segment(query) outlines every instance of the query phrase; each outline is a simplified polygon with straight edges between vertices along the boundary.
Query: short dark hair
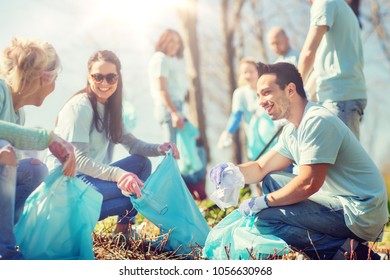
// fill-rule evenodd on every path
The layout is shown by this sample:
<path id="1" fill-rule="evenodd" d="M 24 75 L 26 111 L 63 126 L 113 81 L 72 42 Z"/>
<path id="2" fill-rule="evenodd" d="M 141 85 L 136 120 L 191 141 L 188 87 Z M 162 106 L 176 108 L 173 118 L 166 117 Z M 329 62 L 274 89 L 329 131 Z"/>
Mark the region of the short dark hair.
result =
<path id="1" fill-rule="evenodd" d="M 302 77 L 296 67 L 292 63 L 281 62 L 273 64 L 265 64 L 258 61 L 257 66 L 258 72 L 260 77 L 265 74 L 276 74 L 276 82 L 283 91 L 289 83 L 294 83 L 296 87 L 297 92 L 302 98 L 307 99 L 307 97 L 304 89 Z"/>

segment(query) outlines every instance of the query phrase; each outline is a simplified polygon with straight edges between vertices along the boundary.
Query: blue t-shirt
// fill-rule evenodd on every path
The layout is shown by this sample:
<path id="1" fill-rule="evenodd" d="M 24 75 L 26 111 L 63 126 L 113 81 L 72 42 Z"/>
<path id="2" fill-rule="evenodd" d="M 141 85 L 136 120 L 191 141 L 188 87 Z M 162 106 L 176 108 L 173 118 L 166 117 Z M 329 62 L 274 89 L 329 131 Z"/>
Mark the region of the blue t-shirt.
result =
<path id="1" fill-rule="evenodd" d="M 316 0 L 313 4 L 310 11 L 311 19 L 310 26 L 327 26 L 328 30 L 324 35 L 317 50 L 314 63 L 314 69 L 317 76 L 317 93 L 319 102 L 332 101 L 340 101 L 362 99 L 366 99 L 366 88 L 363 70 L 364 63 L 363 52 L 360 29 L 358 21 L 352 10 L 348 5 L 345 0 Z"/>
<path id="2" fill-rule="evenodd" d="M 12 123 L 22 125 L 24 125 L 25 121 L 25 117 L 24 112 L 22 108 L 16 112 L 15 113 L 13 104 L 12 95 L 8 88 L 8 87 L 4 80 L 0 79 L 0 120 L 6 121 Z"/>
<path id="3" fill-rule="evenodd" d="M 388 219 L 387 194 L 383 178 L 375 164 L 354 135 L 339 118 L 323 107 L 309 102 L 305 109 L 304 115 L 297 129 L 290 123 L 285 127 L 274 149 L 284 156 L 296 162 L 298 166 L 310 164 L 328 163 L 329 167 L 325 181 L 319 192 L 325 195 L 338 197 L 342 203 L 345 213 L 345 221 L 350 230 L 364 240 L 376 241 Z"/>

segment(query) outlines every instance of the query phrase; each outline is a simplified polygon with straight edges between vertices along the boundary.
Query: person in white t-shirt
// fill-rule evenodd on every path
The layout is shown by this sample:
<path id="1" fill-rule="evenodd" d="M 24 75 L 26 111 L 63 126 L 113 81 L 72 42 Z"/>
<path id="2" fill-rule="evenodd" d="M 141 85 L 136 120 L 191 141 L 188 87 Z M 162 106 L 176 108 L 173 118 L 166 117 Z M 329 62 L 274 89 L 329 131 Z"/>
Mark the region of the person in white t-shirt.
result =
<path id="1" fill-rule="evenodd" d="M 285 118 L 289 123 L 285 126 L 277 144 L 257 161 L 251 161 L 236 166 L 231 163 L 218 164 L 211 169 L 210 178 L 219 190 L 226 190 L 227 194 L 232 193 L 231 181 L 238 182 L 234 188 L 242 188 L 245 183 L 250 184 L 262 181 L 264 195 L 247 199 L 241 202 L 239 209 L 243 216 L 256 215 L 256 224 L 262 234 L 270 234 L 279 237 L 294 248 L 303 252 L 311 259 L 342 259 L 346 257 L 361 259 L 379 259 L 378 255 L 367 246 L 367 241 L 379 242 L 382 238 L 384 226 L 388 221 L 387 194 L 383 177 L 375 164 L 349 128 L 335 115 L 322 106 L 308 101 L 303 86 L 302 78 L 296 67 L 289 63 L 259 64 L 261 75 L 257 84 L 257 93 L 260 105 L 273 120 Z M 299 175 L 279 171 L 289 166 L 293 161 L 299 166 Z M 232 205 L 238 201 L 238 197 L 226 196 Z"/>
<path id="2" fill-rule="evenodd" d="M 126 234 L 130 231 L 129 224 L 134 223 L 134 218 L 137 212 L 133 207 L 128 196 L 132 195 L 141 196 L 141 189 L 151 172 L 151 163 L 147 156 L 158 156 L 163 155 L 171 149 L 175 158 L 180 156 L 174 143 L 168 142 L 161 144 L 152 144 L 141 141 L 128 131 L 128 126 L 125 126 L 122 117 L 122 103 L 123 89 L 120 59 L 112 52 L 107 50 L 97 52 L 91 56 L 88 62 L 88 73 L 87 86 L 72 97 L 59 112 L 55 132 L 71 143 L 75 148 L 77 166 L 80 177 L 103 195 L 103 199 L 100 220 L 109 216 L 118 215 L 118 220 L 115 232 Z M 122 144 L 132 155 L 111 164 L 112 147 L 116 144 Z M 49 155 L 46 162 L 50 170 L 58 164 L 56 159 Z"/>
<path id="3" fill-rule="evenodd" d="M 155 114 L 156 119 L 162 127 L 163 137 L 163 141 L 170 141 L 176 143 L 176 129 L 183 129 L 186 117 L 184 113 L 184 106 L 187 93 L 187 87 L 184 63 L 182 59 L 183 55 L 183 43 L 180 35 L 177 31 L 170 29 L 166 29 L 161 35 L 155 47 L 155 52 L 151 58 L 149 64 L 149 77 L 151 94 L 154 100 Z"/>

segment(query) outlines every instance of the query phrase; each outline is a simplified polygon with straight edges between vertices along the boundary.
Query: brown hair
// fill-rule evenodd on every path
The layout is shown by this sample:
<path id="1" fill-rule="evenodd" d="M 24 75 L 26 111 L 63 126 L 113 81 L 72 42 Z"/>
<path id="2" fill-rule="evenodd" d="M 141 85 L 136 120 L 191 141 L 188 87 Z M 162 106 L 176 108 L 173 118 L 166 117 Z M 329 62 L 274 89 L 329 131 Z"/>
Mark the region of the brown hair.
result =
<path id="1" fill-rule="evenodd" d="M 92 91 L 88 78 L 86 88 L 79 91 L 77 94 L 83 93 L 87 93 L 93 109 L 93 122 L 96 128 L 100 132 L 105 132 L 108 139 L 109 139 L 114 143 L 119 143 L 122 137 L 123 133 L 122 106 L 123 87 L 121 71 L 121 64 L 119 59 L 112 51 L 104 50 L 97 52 L 91 56 L 88 62 L 88 72 L 90 72 L 92 67 L 95 62 L 100 61 L 109 62 L 115 65 L 119 77 L 116 91 L 110 96 L 105 104 L 104 103 L 105 109 L 103 120 L 99 115 L 97 109 L 97 97 Z"/>
<path id="2" fill-rule="evenodd" d="M 155 51 L 159 51 L 165 53 L 166 55 L 168 46 L 172 38 L 172 36 L 177 35 L 180 41 L 180 47 L 176 55 L 176 57 L 181 58 L 183 57 L 183 54 L 184 48 L 182 39 L 179 33 L 176 31 L 172 29 L 166 29 L 161 35 L 155 47 Z"/>

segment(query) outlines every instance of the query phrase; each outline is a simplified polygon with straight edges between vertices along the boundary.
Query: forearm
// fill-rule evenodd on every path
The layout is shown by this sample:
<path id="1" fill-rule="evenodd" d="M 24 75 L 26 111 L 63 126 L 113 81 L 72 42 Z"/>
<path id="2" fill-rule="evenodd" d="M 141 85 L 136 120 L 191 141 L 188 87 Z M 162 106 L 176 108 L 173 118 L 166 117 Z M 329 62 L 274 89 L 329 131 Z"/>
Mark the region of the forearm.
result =
<path id="1" fill-rule="evenodd" d="M 23 150 L 43 150 L 47 148 L 49 144 L 50 140 L 50 134 L 47 130 L 39 128 L 28 128 L 15 124 L 3 121 L 0 121 L 0 139 L 4 139 L 11 143 L 15 148 Z"/>
<path id="2" fill-rule="evenodd" d="M 230 116 L 229 117 L 228 123 L 226 129 L 230 134 L 234 134 L 237 130 L 240 124 L 242 118 L 243 112 L 241 111 L 235 111 L 237 112 L 232 112 Z"/>
<path id="3" fill-rule="evenodd" d="M 300 166 L 299 174 L 289 181 L 285 186 L 281 186 L 278 190 L 267 195 L 267 199 L 270 206 L 278 206 L 289 205 L 300 202 L 308 198 L 319 190 L 322 186 L 324 184 L 329 164 L 316 164 L 314 165 L 306 165 Z"/>
<path id="4" fill-rule="evenodd" d="M 92 159 L 88 157 L 87 148 L 88 144 L 82 143 L 71 143 L 75 146 L 76 161 L 78 172 L 80 172 L 91 177 L 107 181 L 111 181 L 116 182 L 120 176 L 124 171 L 118 167 L 111 166 L 97 162 Z"/>
<path id="5" fill-rule="evenodd" d="M 309 51 L 309 50 L 305 50 L 307 51 L 301 53 L 300 58 L 298 64 L 298 70 L 300 73 L 302 77 L 302 80 L 306 83 L 310 73 L 312 70 L 314 62 L 315 57 L 315 53 Z"/>
<path id="6" fill-rule="evenodd" d="M 126 148 L 128 149 L 129 153 L 141 155 L 147 157 L 161 156 L 161 154 L 158 149 L 159 145 L 157 144 L 153 144 L 147 143 L 141 140 L 140 140 L 133 135 L 129 133 L 130 134 L 123 135 L 121 143 Z"/>

